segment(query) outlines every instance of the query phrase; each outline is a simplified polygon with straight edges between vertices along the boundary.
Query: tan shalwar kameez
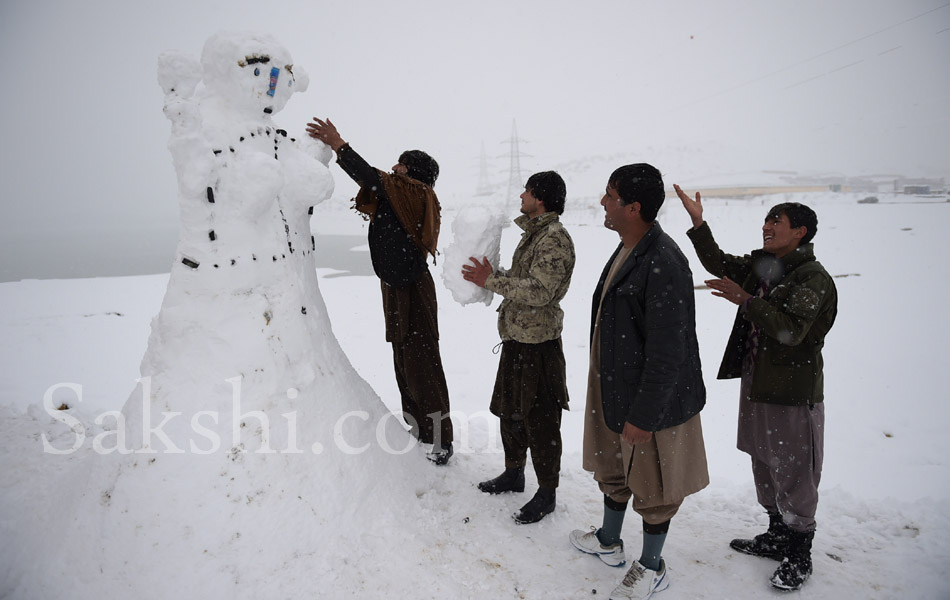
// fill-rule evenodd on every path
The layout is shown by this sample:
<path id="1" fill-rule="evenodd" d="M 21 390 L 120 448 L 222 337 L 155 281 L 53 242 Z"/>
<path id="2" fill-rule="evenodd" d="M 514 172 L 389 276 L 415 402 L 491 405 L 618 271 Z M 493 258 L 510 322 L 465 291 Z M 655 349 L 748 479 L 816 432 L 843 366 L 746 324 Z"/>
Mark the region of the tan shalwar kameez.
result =
<path id="1" fill-rule="evenodd" d="M 623 441 L 621 435 L 610 430 L 603 418 L 600 376 L 600 309 L 599 307 L 592 339 L 586 406 L 583 457 L 583 468 L 593 473 L 601 491 L 616 502 L 625 503 L 633 496 L 633 508 L 648 524 L 662 524 L 674 516 L 685 497 L 706 487 L 709 481 L 700 415 L 696 415 L 683 424 L 655 432 L 650 441 L 635 447 Z M 623 248 L 612 264 L 604 286 L 605 293 L 620 267 L 630 255 L 634 248 Z"/>

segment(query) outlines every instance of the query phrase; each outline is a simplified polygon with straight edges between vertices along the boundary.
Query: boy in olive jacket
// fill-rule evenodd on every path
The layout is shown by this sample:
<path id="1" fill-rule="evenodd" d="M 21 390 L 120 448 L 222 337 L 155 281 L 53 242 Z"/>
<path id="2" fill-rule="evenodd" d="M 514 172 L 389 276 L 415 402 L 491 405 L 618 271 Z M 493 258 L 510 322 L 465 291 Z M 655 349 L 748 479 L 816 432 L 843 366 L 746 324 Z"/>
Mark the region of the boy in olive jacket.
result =
<path id="1" fill-rule="evenodd" d="M 815 258 L 811 241 L 817 231 L 817 216 L 811 208 L 798 203 L 781 203 L 770 210 L 763 225 L 763 248 L 741 257 L 721 252 L 702 216 L 703 209 L 699 192 L 693 200 L 677 186 L 673 186 L 694 224 L 688 234 L 705 269 L 718 278 L 706 282 L 715 294 L 740 306 L 717 378 L 741 378 L 737 447 L 751 456 L 758 501 L 770 515 L 769 531 L 752 539 L 734 539 L 729 545 L 737 551 L 782 561 L 770 580 L 773 586 L 786 590 L 799 589 L 812 572 L 811 547 L 816 525 L 815 518 L 823 456 L 824 405 L 822 347 L 837 314 L 837 292 L 832 278 Z"/>

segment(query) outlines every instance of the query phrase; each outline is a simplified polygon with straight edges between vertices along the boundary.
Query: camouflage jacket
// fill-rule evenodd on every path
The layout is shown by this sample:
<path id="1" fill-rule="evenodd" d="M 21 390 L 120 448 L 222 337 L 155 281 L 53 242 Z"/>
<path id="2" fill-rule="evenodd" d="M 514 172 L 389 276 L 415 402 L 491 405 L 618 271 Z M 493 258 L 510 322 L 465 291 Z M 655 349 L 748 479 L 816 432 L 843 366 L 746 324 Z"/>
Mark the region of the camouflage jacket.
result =
<path id="1" fill-rule="evenodd" d="M 513 221 L 525 231 L 512 259 L 512 265 L 509 270 L 497 269 L 486 280 L 484 287 L 504 297 L 499 309 L 498 330 L 503 341 L 513 340 L 523 343 L 534 344 L 560 338 L 563 325 L 563 312 L 559 303 L 568 290 L 576 259 L 572 240 L 555 213 L 549 212 L 532 219 L 523 214 Z"/>

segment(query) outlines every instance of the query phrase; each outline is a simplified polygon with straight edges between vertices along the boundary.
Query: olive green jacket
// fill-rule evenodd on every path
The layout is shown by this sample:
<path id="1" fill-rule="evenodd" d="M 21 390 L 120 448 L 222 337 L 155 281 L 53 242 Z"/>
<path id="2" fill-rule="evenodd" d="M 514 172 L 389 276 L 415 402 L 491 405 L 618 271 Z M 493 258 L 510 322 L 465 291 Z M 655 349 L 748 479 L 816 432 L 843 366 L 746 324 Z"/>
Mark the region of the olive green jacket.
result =
<path id="1" fill-rule="evenodd" d="M 780 259 L 760 249 L 741 257 L 721 252 L 707 223 L 700 226 L 687 232 L 704 267 L 716 277 L 727 277 L 741 285 L 744 290 L 756 296 L 761 280 L 769 282 L 769 290 L 764 297 L 754 297 L 739 308 L 718 375 L 719 380 L 740 377 L 748 339 L 754 323 L 759 329 L 758 346 L 755 357 L 751 389 L 751 401 L 787 405 L 805 405 L 823 402 L 823 363 L 822 352 L 825 336 L 834 324 L 837 311 L 837 292 L 832 278 L 815 258 L 812 244 L 805 244 Z"/>
<path id="2" fill-rule="evenodd" d="M 572 240 L 554 212 L 547 212 L 533 219 L 521 214 L 514 222 L 525 231 L 515 251 L 510 270 L 496 269 L 487 279 L 484 287 L 504 297 L 498 309 L 498 331 L 503 341 L 513 340 L 523 343 L 535 344 L 559 338 L 563 327 L 563 312 L 559 304 L 569 287 L 576 259 Z"/>

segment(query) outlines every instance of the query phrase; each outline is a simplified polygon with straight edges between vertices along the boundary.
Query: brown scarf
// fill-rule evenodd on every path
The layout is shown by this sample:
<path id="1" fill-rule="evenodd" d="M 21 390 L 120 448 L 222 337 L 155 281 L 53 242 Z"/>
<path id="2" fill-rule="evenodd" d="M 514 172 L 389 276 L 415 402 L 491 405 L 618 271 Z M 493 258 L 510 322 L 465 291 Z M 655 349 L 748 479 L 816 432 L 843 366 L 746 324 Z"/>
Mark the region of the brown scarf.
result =
<path id="1" fill-rule="evenodd" d="M 398 219 L 415 244 L 424 255 L 431 254 L 435 259 L 440 227 L 440 216 L 441 206 L 435 193 L 429 186 L 403 175 L 386 173 L 379 170 L 380 177 L 389 200 Z M 379 201 L 374 190 L 368 186 L 361 188 L 355 200 L 354 209 L 367 215 L 372 221 L 378 208 Z"/>

